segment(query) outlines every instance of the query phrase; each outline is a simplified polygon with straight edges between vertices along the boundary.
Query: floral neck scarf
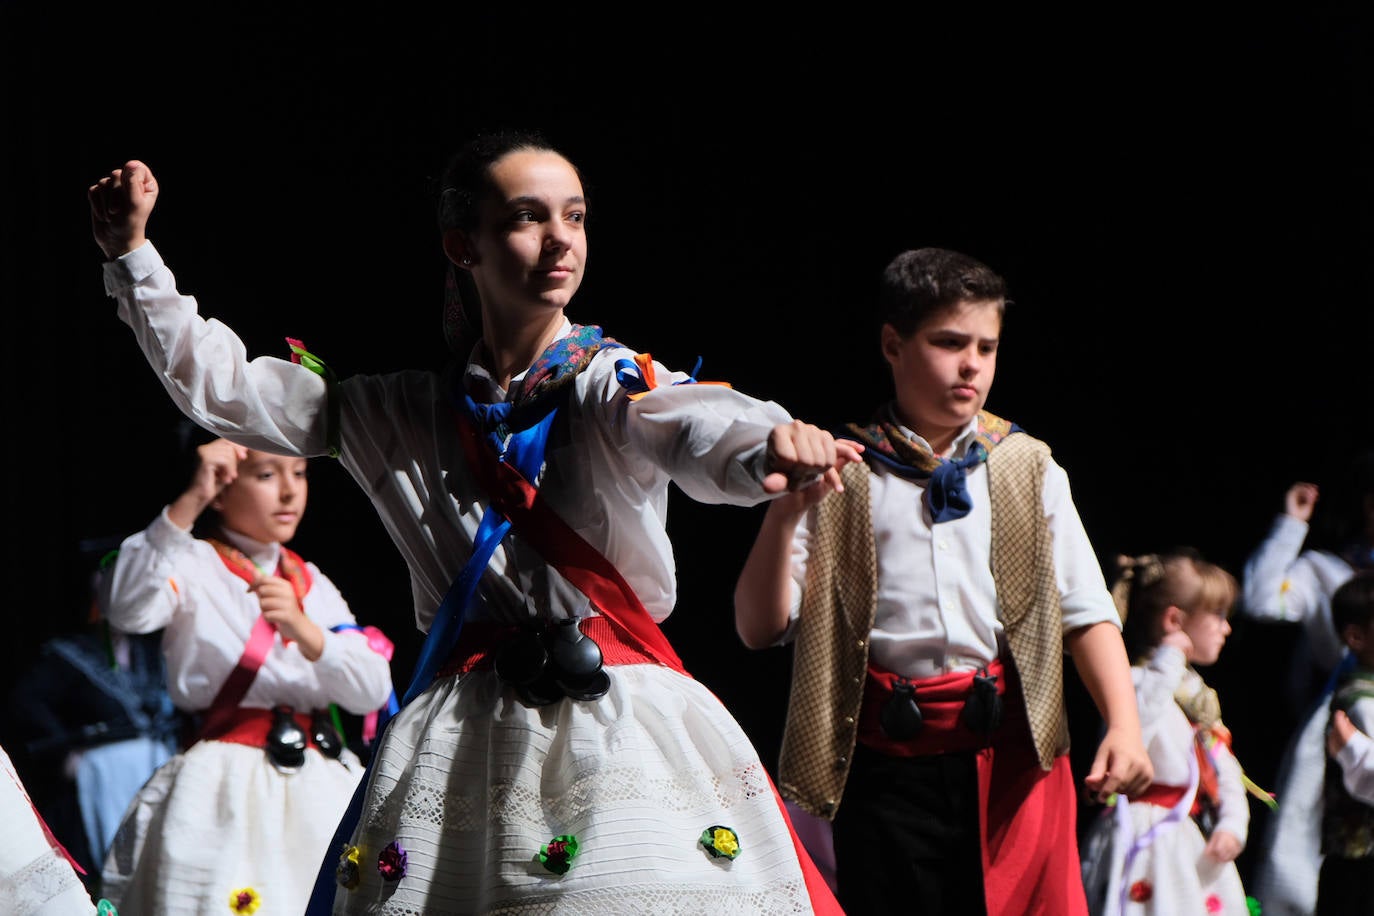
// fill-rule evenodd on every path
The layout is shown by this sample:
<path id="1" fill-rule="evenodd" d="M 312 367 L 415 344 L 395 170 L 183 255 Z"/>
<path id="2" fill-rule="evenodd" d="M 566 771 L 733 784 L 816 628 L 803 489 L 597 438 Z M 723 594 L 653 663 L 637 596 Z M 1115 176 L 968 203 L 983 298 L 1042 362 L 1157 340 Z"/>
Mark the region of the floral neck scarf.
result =
<path id="1" fill-rule="evenodd" d="M 586 368 L 595 354 L 604 347 L 620 347 L 619 342 L 604 336 L 600 326 L 574 324 L 568 335 L 553 342 L 533 363 L 520 381 L 512 385 L 504 402 L 488 404 L 475 403 L 461 388 L 455 392 L 455 402 L 460 407 L 466 407 L 481 429 L 504 443 L 512 432 L 526 428 L 537 422 L 560 402 L 559 396 L 577 374 Z"/>
<path id="2" fill-rule="evenodd" d="M 298 601 L 303 599 L 308 592 L 312 584 L 310 573 L 301 557 L 283 545 L 279 545 L 279 562 L 274 574 L 285 579 L 291 584 Z M 213 538 L 205 539 L 215 548 L 224 564 L 230 571 L 250 584 L 256 581 L 258 576 L 271 574 L 257 565 L 247 554 L 226 542 Z"/>
<path id="3" fill-rule="evenodd" d="M 936 524 L 965 517 L 973 506 L 965 485 L 965 476 L 968 469 L 986 460 L 990 450 L 1010 434 L 1022 431 L 1016 424 L 985 411 L 979 412 L 974 440 L 963 458 L 954 460 L 937 457 L 925 445 L 909 438 L 892 419 L 891 405 L 886 405 L 878 411 L 868 425 L 849 424 L 836 436 L 857 440 L 865 445 L 864 457 L 871 465 L 879 463 L 903 478 L 928 481 L 923 497 Z"/>

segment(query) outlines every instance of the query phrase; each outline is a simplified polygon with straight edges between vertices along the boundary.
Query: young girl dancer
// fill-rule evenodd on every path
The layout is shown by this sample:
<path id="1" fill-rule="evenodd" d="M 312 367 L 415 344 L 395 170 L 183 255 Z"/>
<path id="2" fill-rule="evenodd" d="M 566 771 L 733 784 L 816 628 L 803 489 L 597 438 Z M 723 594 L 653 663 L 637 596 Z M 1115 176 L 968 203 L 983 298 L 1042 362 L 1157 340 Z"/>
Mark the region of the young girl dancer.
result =
<path id="1" fill-rule="evenodd" d="M 336 730 L 329 707 L 334 704 L 362 716 L 386 704 L 391 690 L 390 665 L 379 633 L 360 631 L 346 601 L 320 569 L 285 546 L 294 536 L 308 500 L 306 459 L 270 454 L 218 439 L 197 447 L 198 466 L 188 487 L 143 530 L 125 539 L 105 582 L 104 606 L 112 626 L 135 634 L 162 630 L 169 693 L 177 707 L 200 718 L 196 742 L 157 769 L 129 805 L 104 861 L 104 895 L 124 913 L 263 912 L 302 913 L 308 901 L 317 867 L 365 767 Z M 192 532 L 203 512 L 213 520 L 202 539 Z"/>
<path id="2" fill-rule="evenodd" d="M 1239 587 L 1231 573 L 1202 559 L 1193 550 L 1181 549 L 1171 553 L 1120 559 L 1121 573 L 1112 591 L 1123 618 L 1123 636 L 1130 651 L 1143 735 L 1154 769 L 1154 782 L 1147 791 L 1128 802 L 1119 796 L 1087 829 L 1083 859 L 1090 908 L 1094 914 L 1231 914 L 1247 916 L 1250 912 L 1235 863 L 1247 840 L 1249 813 L 1245 776 L 1230 749 L 1230 736 L 1222 721 L 1216 692 L 1207 686 L 1193 666 L 1215 664 L 1230 631 L 1229 619 Z"/>

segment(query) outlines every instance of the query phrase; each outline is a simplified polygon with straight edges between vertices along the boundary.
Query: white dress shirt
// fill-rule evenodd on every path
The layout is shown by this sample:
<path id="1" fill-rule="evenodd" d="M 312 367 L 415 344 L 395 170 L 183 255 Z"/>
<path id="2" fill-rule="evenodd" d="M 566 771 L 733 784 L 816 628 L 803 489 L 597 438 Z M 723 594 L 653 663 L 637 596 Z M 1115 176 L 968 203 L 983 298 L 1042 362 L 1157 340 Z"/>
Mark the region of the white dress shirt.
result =
<path id="1" fill-rule="evenodd" d="M 997 657 L 1003 636 L 991 563 L 991 519 L 986 463 L 979 463 L 966 472 L 966 485 L 973 507 L 965 517 L 935 525 L 923 499 L 924 482 L 905 479 L 879 464 L 870 466 L 870 498 L 877 555 L 877 606 L 869 659 L 883 668 L 914 679 L 981 667 Z M 1103 621 L 1121 624 L 1098 562 L 1072 499 L 1066 471 L 1052 459 L 1046 466 L 1043 491 L 1044 510 L 1054 543 L 1054 566 L 1061 599 L 1064 632 Z M 792 557 L 792 619 L 794 627 L 801 603 L 811 527 L 815 521 L 814 508 L 795 532 Z M 950 455 L 961 459 L 972 445 L 978 426 L 975 418 L 956 440 Z M 929 447 L 914 431 L 903 428 L 907 436 Z M 781 641 L 791 640 L 793 626 Z"/>

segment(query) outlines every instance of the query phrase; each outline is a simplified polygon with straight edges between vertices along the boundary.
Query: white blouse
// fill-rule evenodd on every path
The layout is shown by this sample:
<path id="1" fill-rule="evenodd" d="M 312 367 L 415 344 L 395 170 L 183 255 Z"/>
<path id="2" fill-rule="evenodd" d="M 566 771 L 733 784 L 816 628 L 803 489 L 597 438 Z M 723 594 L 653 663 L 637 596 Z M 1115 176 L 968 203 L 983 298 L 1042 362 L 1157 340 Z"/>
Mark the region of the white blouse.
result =
<path id="1" fill-rule="evenodd" d="M 213 546 L 171 523 L 164 509 L 147 528 L 125 539 L 111 571 L 101 578 L 103 608 L 112 626 L 126 632 L 145 633 L 163 629 L 162 645 L 166 663 L 169 694 L 177 708 L 193 712 L 207 709 L 241 657 L 261 610 L 257 596 L 249 591 L 246 581 L 229 570 Z M 334 702 L 352 714 L 366 714 L 386 704 L 392 689 L 389 659 L 370 648 L 366 636 L 355 630 L 330 632 L 331 626 L 357 623 L 339 589 L 309 560 L 305 561 L 312 583 L 302 602 L 302 611 L 324 631 L 324 651 L 314 663 L 278 635 L 239 706 L 264 708 L 283 703 L 301 711 L 323 708 Z M 281 545 L 260 543 L 228 532 L 224 538 L 249 556 L 261 569 L 276 570 Z"/>
<path id="2" fill-rule="evenodd" d="M 1184 653 L 1177 648 L 1160 646 L 1153 651 L 1146 663 L 1132 666 L 1142 730 L 1142 737 L 1153 766 L 1155 783 L 1172 786 L 1186 786 L 1189 782 L 1189 761 L 1195 753 L 1195 729 L 1175 698 L 1176 690 L 1186 681 L 1192 681 L 1192 690 L 1201 686 L 1199 676 L 1188 668 Z M 1211 750 L 1212 759 L 1216 765 L 1219 797 L 1216 823 L 1213 829 L 1229 832 L 1244 844 L 1247 840 L 1250 817 L 1249 801 L 1240 764 L 1225 745 L 1217 744 Z"/>
<path id="3" fill-rule="evenodd" d="M 1344 559 L 1327 551 L 1302 549 L 1309 530 L 1308 522 L 1280 513 L 1274 519 L 1268 535 L 1247 558 L 1243 569 L 1241 612 L 1255 619 L 1300 623 L 1307 634 L 1312 655 L 1323 671 L 1331 672 L 1345 653 L 1345 647 L 1331 621 L 1330 596 L 1355 573 Z"/>
<path id="4" fill-rule="evenodd" d="M 675 562 L 665 525 L 670 481 L 699 502 L 750 506 L 770 498 L 762 489 L 764 447 L 771 427 L 793 419 L 778 403 L 757 400 L 721 384 L 691 384 L 687 375 L 655 364 L 659 387 L 635 401 L 616 379 L 617 362 L 635 356 L 629 348 L 605 347 L 576 378 L 570 398 L 561 409 L 562 430 L 550 438 L 540 492 L 558 514 L 621 572 L 656 621 L 667 618 L 676 600 Z M 347 378 L 337 387 L 342 464 L 369 497 L 410 569 L 416 625 L 427 633 L 436 610 L 471 551 L 486 506 L 467 469 L 444 373 L 411 370 Z M 181 410 L 203 427 L 249 447 L 310 456 L 328 454 L 328 397 L 325 378 L 284 358 L 247 358 L 242 342 L 227 325 L 200 317 L 195 299 L 177 292 L 174 278 L 150 242 L 104 266 L 106 291 L 118 300 L 118 316 L 132 328 L 149 363 Z M 512 532 L 502 541 L 482 577 L 482 606 L 472 614 L 505 620 L 590 613 L 586 598 L 552 571 Z M 467 366 L 466 384 L 486 387 L 491 401 L 505 397 L 476 363 Z"/>

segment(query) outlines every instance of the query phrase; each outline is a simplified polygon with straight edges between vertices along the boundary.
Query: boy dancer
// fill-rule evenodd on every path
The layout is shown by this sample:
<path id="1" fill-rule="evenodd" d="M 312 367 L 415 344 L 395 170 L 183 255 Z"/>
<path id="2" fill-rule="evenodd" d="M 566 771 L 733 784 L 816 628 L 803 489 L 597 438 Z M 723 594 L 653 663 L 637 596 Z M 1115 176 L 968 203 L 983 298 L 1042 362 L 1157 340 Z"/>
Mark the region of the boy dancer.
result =
<path id="1" fill-rule="evenodd" d="M 802 809 L 833 821 L 839 900 L 849 915 L 896 912 L 1085 914 L 1076 843 L 1076 799 L 1069 762 L 1061 664 L 1067 650 L 1105 722 L 1105 733 L 1085 782 L 1100 797 L 1141 792 L 1152 780 L 1117 612 L 1070 494 L 1067 477 L 1044 443 L 982 409 L 994 376 L 1006 296 L 1005 282 L 988 267 L 958 252 L 926 247 L 898 255 L 885 270 L 879 298 L 882 354 L 891 367 L 895 396 L 865 425 L 852 425 L 840 434 L 864 444 L 864 462 L 845 467 L 841 491 L 820 484 L 772 502 L 735 590 L 737 630 L 751 649 L 794 641 L 793 682 L 779 771 L 779 790 Z"/>

